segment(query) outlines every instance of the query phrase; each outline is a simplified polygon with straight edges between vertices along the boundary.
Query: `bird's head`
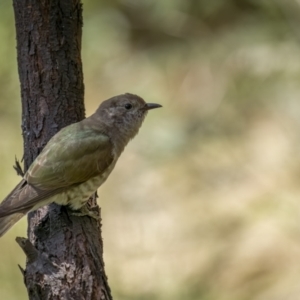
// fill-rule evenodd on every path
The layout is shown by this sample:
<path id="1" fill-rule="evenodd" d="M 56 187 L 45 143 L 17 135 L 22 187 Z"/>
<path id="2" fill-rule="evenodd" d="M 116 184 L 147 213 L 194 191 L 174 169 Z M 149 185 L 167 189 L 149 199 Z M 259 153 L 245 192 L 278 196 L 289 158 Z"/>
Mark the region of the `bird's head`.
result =
<path id="1" fill-rule="evenodd" d="M 101 103 L 96 113 L 100 117 L 101 121 L 105 122 L 109 127 L 112 127 L 117 130 L 122 134 L 126 136 L 130 139 L 134 137 L 138 132 L 148 111 L 152 109 L 162 107 L 161 105 L 154 103 L 147 103 L 140 97 L 136 95 L 127 93 L 125 94 L 119 95 L 111 98 Z"/>

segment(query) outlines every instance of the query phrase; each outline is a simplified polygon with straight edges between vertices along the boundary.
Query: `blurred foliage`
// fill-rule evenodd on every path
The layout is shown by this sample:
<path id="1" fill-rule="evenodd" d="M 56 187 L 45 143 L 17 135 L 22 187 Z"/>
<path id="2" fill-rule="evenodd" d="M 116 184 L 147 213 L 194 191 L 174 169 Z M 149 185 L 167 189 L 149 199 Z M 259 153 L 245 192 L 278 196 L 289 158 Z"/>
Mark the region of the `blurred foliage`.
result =
<path id="1" fill-rule="evenodd" d="M 95 110 L 101 101 L 113 95 L 128 92 L 139 94 L 148 101 L 162 103 L 164 108 L 150 113 L 138 137 L 129 145 L 107 183 L 99 191 L 102 210 L 106 268 L 114 297 L 120 300 L 174 299 L 199 300 L 268 300 L 299 299 L 300 228 L 299 224 L 300 126 L 300 68 L 299 1 L 289 0 L 215 0 L 209 1 L 193 0 L 139 1 L 127 0 L 99 1 L 85 0 L 84 5 L 83 55 L 87 114 Z M 1 180 L 0 198 L 5 196 L 19 180 L 12 169 L 15 154 L 22 158 L 22 142 L 20 126 L 20 101 L 15 48 L 13 13 L 10 1 L 1 1 L 0 6 L 0 129 Z M 0 295 L 2 299 L 27 299 L 26 292 L 16 263 L 24 264 L 24 256 L 14 240 L 15 235 L 26 235 L 26 219 L 0 240 Z"/>

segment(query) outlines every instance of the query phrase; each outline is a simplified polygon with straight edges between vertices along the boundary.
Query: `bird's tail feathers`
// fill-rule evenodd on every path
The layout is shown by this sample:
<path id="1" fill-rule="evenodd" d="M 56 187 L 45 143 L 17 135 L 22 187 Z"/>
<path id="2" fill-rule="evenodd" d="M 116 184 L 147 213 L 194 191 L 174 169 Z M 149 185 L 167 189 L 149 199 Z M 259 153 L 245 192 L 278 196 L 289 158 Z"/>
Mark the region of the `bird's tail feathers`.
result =
<path id="1" fill-rule="evenodd" d="M 4 233 L 5 233 L 17 222 L 26 214 L 23 213 L 17 213 L 10 215 L 0 218 L 0 237 L 4 235 Z"/>
<path id="2" fill-rule="evenodd" d="M 16 186 L 8 196 L 4 199 L 0 205 L 0 238 L 6 232 L 17 222 L 29 211 L 31 207 L 29 207 L 25 209 L 18 209 L 18 211 L 14 211 L 13 212 L 15 203 L 18 199 L 23 187 L 26 185 L 26 181 L 23 178 L 20 183 Z"/>
<path id="3" fill-rule="evenodd" d="M 0 219 L 10 215 L 19 214 L 17 213 L 25 214 L 33 208 L 36 204 L 43 197 L 39 195 L 38 190 L 27 184 L 27 182 L 23 179 L 13 190 L 0 204 Z"/>

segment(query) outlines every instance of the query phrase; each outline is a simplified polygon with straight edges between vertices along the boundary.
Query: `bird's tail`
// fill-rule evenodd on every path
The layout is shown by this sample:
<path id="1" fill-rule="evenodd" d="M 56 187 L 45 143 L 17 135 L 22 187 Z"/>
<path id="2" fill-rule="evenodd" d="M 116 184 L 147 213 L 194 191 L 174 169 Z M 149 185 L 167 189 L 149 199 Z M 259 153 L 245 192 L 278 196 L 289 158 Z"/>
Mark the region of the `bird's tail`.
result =
<path id="1" fill-rule="evenodd" d="M 26 182 L 23 178 L 21 181 L 12 191 L 3 201 L 0 205 L 0 237 L 2 236 L 17 222 L 30 210 L 30 207 L 25 207 L 21 209 L 16 208 L 14 212 L 13 209 L 17 206 L 19 198 L 23 188 L 26 186 Z"/>
<path id="2" fill-rule="evenodd" d="M 6 231 L 7 231 L 17 222 L 26 214 L 23 213 L 17 213 L 13 214 L 0 218 L 0 237 L 3 236 Z"/>

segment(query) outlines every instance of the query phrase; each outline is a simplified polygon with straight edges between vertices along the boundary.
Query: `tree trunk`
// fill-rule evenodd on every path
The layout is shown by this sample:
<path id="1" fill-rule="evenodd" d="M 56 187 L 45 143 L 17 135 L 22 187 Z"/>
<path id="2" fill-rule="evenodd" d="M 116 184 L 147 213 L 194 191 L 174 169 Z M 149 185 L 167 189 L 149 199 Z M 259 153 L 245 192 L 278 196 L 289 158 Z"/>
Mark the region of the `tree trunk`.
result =
<path id="1" fill-rule="evenodd" d="M 84 106 L 83 99 L 84 89 L 81 59 L 82 7 L 80 0 L 13 0 L 17 38 L 18 69 L 21 85 L 22 109 L 22 126 L 24 142 L 24 166 L 25 172 L 51 137 L 62 128 L 84 118 Z M 100 223 L 89 217 L 76 217 L 68 214 L 66 208 L 52 204 L 29 214 L 28 239 L 17 237 L 17 241 L 27 256 L 27 261 L 24 279 L 30 299 L 112 299 L 104 270 L 102 241 Z M 93 209 L 99 209 L 95 197 L 88 202 Z"/>

